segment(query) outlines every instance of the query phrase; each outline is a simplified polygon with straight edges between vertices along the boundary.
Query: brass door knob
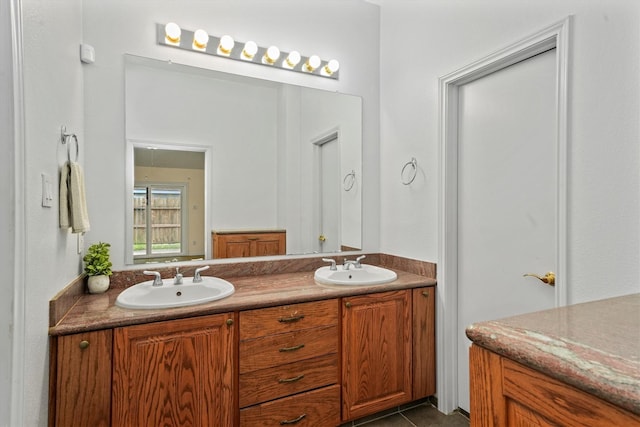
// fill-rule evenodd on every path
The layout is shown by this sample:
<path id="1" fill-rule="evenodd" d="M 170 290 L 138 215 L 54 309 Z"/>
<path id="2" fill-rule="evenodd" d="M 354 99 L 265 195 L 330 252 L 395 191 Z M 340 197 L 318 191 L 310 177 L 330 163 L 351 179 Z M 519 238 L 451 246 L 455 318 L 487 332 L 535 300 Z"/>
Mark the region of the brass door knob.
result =
<path id="1" fill-rule="evenodd" d="M 318 238 L 319 241 L 324 242 L 326 241 L 326 236 L 325 238 L 324 234 L 320 234 Z"/>
<path id="2" fill-rule="evenodd" d="M 89 344 L 89 341 L 85 340 L 82 340 L 79 345 L 80 349 L 84 349 L 88 348 Z"/>
<path id="3" fill-rule="evenodd" d="M 549 272 L 544 276 L 540 276 L 536 274 L 530 273 L 524 274 L 523 277 L 534 277 L 546 284 L 550 285 L 551 286 L 555 286 L 555 273 L 551 272 Z"/>

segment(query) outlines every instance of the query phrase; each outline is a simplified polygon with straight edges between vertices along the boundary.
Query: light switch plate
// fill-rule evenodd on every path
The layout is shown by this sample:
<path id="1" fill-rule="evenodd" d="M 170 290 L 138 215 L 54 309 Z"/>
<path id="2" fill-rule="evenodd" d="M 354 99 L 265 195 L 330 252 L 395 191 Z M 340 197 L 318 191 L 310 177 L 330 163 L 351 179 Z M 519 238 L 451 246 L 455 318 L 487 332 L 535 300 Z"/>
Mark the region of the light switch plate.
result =
<path id="1" fill-rule="evenodd" d="M 53 188 L 51 176 L 44 173 L 41 174 L 42 182 L 42 207 L 52 207 L 53 203 Z"/>

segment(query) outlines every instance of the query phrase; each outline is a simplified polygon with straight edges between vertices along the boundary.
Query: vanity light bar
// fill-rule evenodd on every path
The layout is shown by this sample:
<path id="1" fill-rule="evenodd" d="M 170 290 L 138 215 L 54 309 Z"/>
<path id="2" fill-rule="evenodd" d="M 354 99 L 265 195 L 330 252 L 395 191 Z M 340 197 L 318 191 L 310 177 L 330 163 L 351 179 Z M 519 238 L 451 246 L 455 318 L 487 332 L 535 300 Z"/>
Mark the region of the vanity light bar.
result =
<path id="1" fill-rule="evenodd" d="M 308 57 L 302 56 L 298 51 L 282 52 L 274 45 L 267 48 L 261 47 L 252 41 L 242 42 L 235 41 L 231 36 L 225 35 L 221 37 L 212 36 L 203 30 L 193 31 L 182 29 L 175 22 L 167 24 L 156 24 L 157 36 L 157 43 L 161 45 L 247 62 L 334 79 L 339 79 L 339 62 L 334 59 L 328 61 L 322 60 L 316 55 Z"/>

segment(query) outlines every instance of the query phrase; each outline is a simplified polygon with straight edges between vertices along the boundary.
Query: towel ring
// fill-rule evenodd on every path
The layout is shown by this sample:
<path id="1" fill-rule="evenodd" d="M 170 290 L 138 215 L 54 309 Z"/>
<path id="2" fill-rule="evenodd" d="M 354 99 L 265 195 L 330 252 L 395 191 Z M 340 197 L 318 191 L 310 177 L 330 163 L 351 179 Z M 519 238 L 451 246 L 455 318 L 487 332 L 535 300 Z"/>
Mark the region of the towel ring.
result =
<path id="1" fill-rule="evenodd" d="M 343 180 L 343 189 L 346 191 L 350 191 L 353 187 L 355 183 L 356 179 L 354 170 L 353 169 L 350 173 L 346 174 Z"/>
<path id="2" fill-rule="evenodd" d="M 401 171 L 401 180 L 403 185 L 408 185 L 412 183 L 415 179 L 417 174 L 417 161 L 415 157 L 412 157 L 411 160 L 404 165 Z M 405 181 L 405 172 L 409 166 L 413 169 L 409 171 L 407 179 Z"/>
<path id="3" fill-rule="evenodd" d="M 63 145 L 67 145 L 67 153 L 68 161 L 71 162 L 71 144 L 67 144 L 68 139 L 73 139 L 75 143 L 76 152 L 74 161 L 77 162 L 79 155 L 79 145 L 77 135 L 73 133 L 66 133 L 66 126 L 63 125 L 61 128 L 61 142 Z"/>

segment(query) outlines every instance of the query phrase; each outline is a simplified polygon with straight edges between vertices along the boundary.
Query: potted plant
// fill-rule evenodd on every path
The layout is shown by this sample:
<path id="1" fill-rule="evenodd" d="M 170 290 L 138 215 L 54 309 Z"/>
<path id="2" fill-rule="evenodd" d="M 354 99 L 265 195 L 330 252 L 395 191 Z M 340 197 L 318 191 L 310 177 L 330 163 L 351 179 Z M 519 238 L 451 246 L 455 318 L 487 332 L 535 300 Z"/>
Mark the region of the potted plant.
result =
<path id="1" fill-rule="evenodd" d="M 85 272 L 88 276 L 88 286 L 89 292 L 93 294 L 98 293 L 102 293 L 108 290 L 110 282 L 109 276 L 112 275 L 112 263 L 110 262 L 109 253 L 110 243 L 99 242 L 90 246 L 87 253 L 83 258 L 85 265 Z"/>

